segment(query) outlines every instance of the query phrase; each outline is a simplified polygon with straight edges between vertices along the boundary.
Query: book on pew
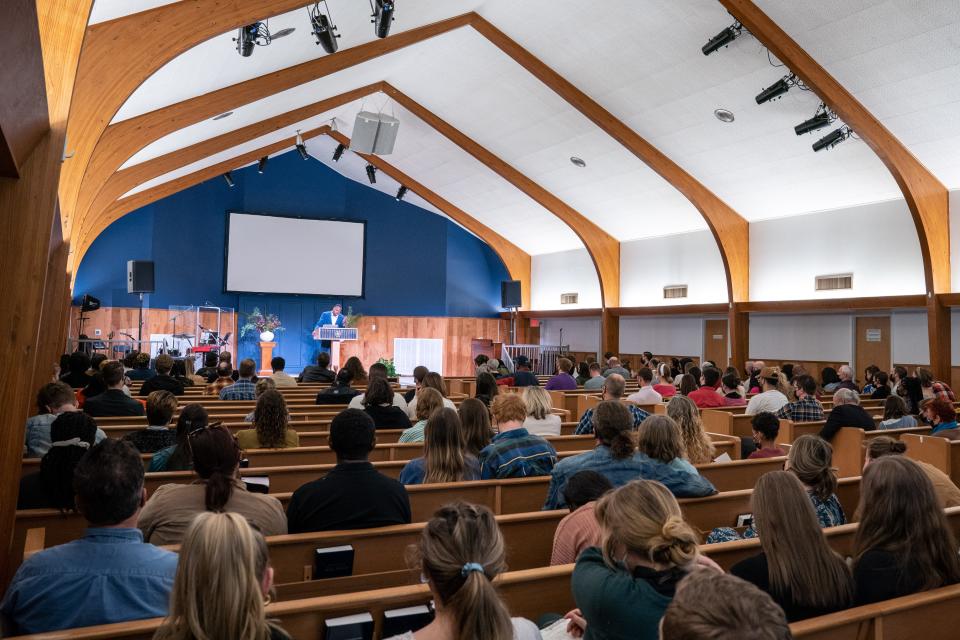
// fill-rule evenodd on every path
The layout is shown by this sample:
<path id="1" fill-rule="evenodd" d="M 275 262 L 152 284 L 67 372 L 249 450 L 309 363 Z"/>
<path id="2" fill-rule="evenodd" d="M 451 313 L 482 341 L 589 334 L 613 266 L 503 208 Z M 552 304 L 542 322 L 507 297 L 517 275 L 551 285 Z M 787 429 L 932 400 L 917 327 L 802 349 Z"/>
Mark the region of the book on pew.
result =
<path id="1" fill-rule="evenodd" d="M 388 610 L 384 612 L 382 637 L 388 638 L 408 632 L 415 632 L 421 629 L 434 620 L 434 613 L 428 605 L 419 605 L 404 608 Z"/>
<path id="2" fill-rule="evenodd" d="M 713 460 L 713 463 L 727 463 L 732 462 L 731 456 L 726 451 Z"/>
<path id="3" fill-rule="evenodd" d="M 270 483 L 269 476 L 244 476 L 243 479 L 246 489 L 252 493 L 257 493 L 268 494 L 269 492 Z"/>
<path id="4" fill-rule="evenodd" d="M 323 636 L 325 640 L 372 640 L 374 627 L 372 615 L 368 612 L 330 619 L 325 620 L 325 632 Z"/>
<path id="5" fill-rule="evenodd" d="M 324 579 L 351 576 L 354 562 L 354 549 L 351 544 L 333 547 L 319 548 L 315 549 L 315 557 L 313 579 Z"/>

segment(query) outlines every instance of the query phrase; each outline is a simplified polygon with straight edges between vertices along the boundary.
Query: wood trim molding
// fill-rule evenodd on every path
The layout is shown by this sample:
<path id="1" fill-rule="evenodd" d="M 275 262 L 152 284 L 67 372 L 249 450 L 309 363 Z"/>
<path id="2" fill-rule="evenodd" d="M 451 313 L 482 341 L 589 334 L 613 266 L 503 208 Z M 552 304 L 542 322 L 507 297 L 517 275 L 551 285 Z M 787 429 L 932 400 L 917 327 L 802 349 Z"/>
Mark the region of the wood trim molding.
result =
<path id="1" fill-rule="evenodd" d="M 619 307 L 611 310 L 614 315 L 622 317 L 631 316 L 654 316 L 677 315 L 724 315 L 728 313 L 729 303 L 705 303 L 703 304 L 666 305 L 639 307 Z"/>
<path id="2" fill-rule="evenodd" d="M 704 217 L 719 247 L 727 277 L 728 299 L 734 302 L 749 300 L 749 232 L 746 220 L 702 184 L 624 123 L 485 19 L 478 15 L 471 22 L 472 27 L 542 82 L 667 181 L 691 202 Z M 607 306 L 619 306 L 606 301 Z"/>
<path id="3" fill-rule="evenodd" d="M 905 295 L 899 296 L 864 297 L 860 298 L 834 298 L 778 301 L 756 301 L 743 304 L 741 310 L 751 313 L 776 313 L 811 312 L 838 313 L 849 311 L 885 310 L 908 308 L 926 308 L 927 304 L 926 295 Z"/>
<path id="4" fill-rule="evenodd" d="M 949 293 L 947 294 L 939 294 L 937 297 L 942 305 L 948 307 L 960 307 L 960 293 Z"/>
<path id="5" fill-rule="evenodd" d="M 906 147 L 841 84 L 780 27 L 750 0 L 718 0 L 721 4 L 782 62 L 838 114 L 877 155 L 886 166 L 900 187 L 913 217 L 919 238 L 924 265 L 926 290 L 932 294 L 947 293 L 951 291 L 950 243 L 947 188 L 912 155 Z"/>
<path id="6" fill-rule="evenodd" d="M 505 238 L 436 193 L 418 181 L 378 156 L 358 153 L 357 155 L 409 189 L 476 235 L 493 249 L 504 263 L 511 277 L 521 281 L 522 307 L 526 308 L 530 307 L 531 268 L 531 256 Z M 350 139 L 341 133 L 329 130 L 325 133 L 349 148 Z"/>
<path id="7" fill-rule="evenodd" d="M 579 308 L 567 310 L 560 309 L 556 310 L 523 310 L 518 313 L 519 317 L 527 319 L 538 319 L 578 317 L 593 317 L 600 318 L 603 312 L 602 308 L 589 308 L 585 309 Z M 509 312 L 505 312 L 500 315 L 508 319 L 510 316 Z"/>
<path id="8" fill-rule="evenodd" d="M 86 209 L 82 201 L 84 193 L 90 193 L 94 191 L 81 192 L 81 201 L 78 201 L 76 220 L 78 225 L 76 237 L 79 243 L 89 239 L 87 231 L 97 226 L 99 214 L 108 208 L 127 191 L 156 177 L 272 132 L 279 130 L 381 90 L 381 83 L 376 83 L 355 89 L 229 132 L 114 173 L 97 193 L 94 201 Z M 86 226 L 88 216 L 91 224 Z"/>
<path id="9" fill-rule="evenodd" d="M 595 266 L 600 284 L 603 306 L 617 306 L 619 302 L 620 270 L 620 246 L 618 241 L 576 210 L 450 124 L 388 83 L 384 83 L 384 93 L 410 112 L 503 178 L 560 219 L 572 229 L 584 244 Z"/>

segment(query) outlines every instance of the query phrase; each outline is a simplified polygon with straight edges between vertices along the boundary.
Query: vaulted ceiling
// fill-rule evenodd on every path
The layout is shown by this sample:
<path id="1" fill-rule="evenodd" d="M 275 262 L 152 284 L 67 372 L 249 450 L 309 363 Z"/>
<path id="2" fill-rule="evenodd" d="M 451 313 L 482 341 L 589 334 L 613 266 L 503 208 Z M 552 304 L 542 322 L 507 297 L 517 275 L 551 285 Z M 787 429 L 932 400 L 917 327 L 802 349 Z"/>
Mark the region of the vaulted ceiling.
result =
<path id="1" fill-rule="evenodd" d="M 929 287 L 941 289 L 939 255 L 947 244 L 946 189 L 960 187 L 960 19 L 955 0 L 753 0 L 609 0 L 600 4 L 560 0 L 399 0 L 390 37 L 375 38 L 366 0 L 327 0 L 341 37 L 337 54 L 327 55 L 313 42 L 303 0 L 96 0 L 81 58 L 60 195 L 75 264 L 109 222 L 145 203 L 267 153 L 288 150 L 297 130 L 324 133 L 327 127 L 349 138 L 358 110 L 385 111 L 402 120 L 394 153 L 380 159 L 394 174 L 419 184 L 411 201 L 495 240 L 516 266 L 527 256 L 586 246 L 597 267 L 606 305 L 618 305 L 619 242 L 710 228 L 720 244 L 732 299 L 746 300 L 747 223 L 906 197 L 924 245 Z M 859 138 L 816 154 L 809 145 L 832 129 L 797 137 L 792 127 L 812 116 L 823 97 L 855 127 Z M 268 17 L 270 31 L 293 27 L 295 32 L 241 59 L 232 40 L 237 26 Z M 312 156 L 351 178 L 365 183 L 364 160 L 350 154 L 333 164 L 334 138 L 324 134 L 307 141 Z M 757 106 L 753 96 L 788 72 L 785 62 L 816 91 L 796 87 L 778 101 Z M 705 58 L 699 47 L 733 20 L 728 9 L 752 29 L 728 47 Z M 736 121 L 724 124 L 713 115 L 718 107 L 732 111 Z M 372 187 L 394 193 L 399 182 L 385 178 Z M 572 165 L 571 155 L 584 159 L 586 167 Z"/>

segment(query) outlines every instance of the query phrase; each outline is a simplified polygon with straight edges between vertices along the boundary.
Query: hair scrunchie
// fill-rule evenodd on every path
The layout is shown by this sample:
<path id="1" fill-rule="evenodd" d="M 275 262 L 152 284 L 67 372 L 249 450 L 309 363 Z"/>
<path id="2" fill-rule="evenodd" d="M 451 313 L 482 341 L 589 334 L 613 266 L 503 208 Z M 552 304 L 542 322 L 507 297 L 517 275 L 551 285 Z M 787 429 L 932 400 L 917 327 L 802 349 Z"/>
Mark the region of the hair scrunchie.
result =
<path id="1" fill-rule="evenodd" d="M 472 562 L 468 562 L 463 565 L 460 572 L 462 577 L 466 577 L 469 573 L 474 571 L 484 573 L 485 571 L 483 565 L 476 563 Z"/>

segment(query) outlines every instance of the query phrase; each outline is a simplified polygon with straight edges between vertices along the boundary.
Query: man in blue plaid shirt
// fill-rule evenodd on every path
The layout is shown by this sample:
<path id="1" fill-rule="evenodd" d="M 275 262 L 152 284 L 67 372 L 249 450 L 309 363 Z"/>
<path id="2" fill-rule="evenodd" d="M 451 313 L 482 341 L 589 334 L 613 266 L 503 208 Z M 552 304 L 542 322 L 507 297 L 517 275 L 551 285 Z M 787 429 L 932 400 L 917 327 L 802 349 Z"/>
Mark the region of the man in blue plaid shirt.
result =
<path id="1" fill-rule="evenodd" d="M 810 375 L 802 375 L 794 380 L 798 401 L 787 403 L 776 414 L 778 418 L 791 420 L 795 422 L 808 422 L 824 420 L 824 412 L 821 404 L 816 397 L 817 383 Z"/>
<path id="2" fill-rule="evenodd" d="M 557 454 L 552 445 L 542 437 L 530 433 L 522 426 L 527 416 L 526 407 L 520 395 L 515 393 L 504 393 L 495 397 L 491 406 L 491 413 L 498 432 L 493 438 L 490 444 L 483 448 L 478 455 L 482 479 L 495 479 L 549 475 L 557 461 Z"/>
<path id="3" fill-rule="evenodd" d="M 234 384 L 226 387 L 221 390 L 219 394 L 219 400 L 255 400 L 255 385 L 252 379 L 255 372 L 256 364 L 254 360 L 248 358 L 241 361 L 239 368 L 239 378 Z"/>
<path id="4" fill-rule="evenodd" d="M 620 401 L 625 391 L 625 380 L 620 374 L 610 374 L 606 378 L 602 388 L 603 392 L 602 400 L 613 400 Z M 590 408 L 582 416 L 575 432 L 576 435 L 593 434 L 594 432 L 593 422 L 594 408 Z M 633 404 L 626 404 L 632 416 L 635 431 L 639 426 L 650 414 Z"/>

